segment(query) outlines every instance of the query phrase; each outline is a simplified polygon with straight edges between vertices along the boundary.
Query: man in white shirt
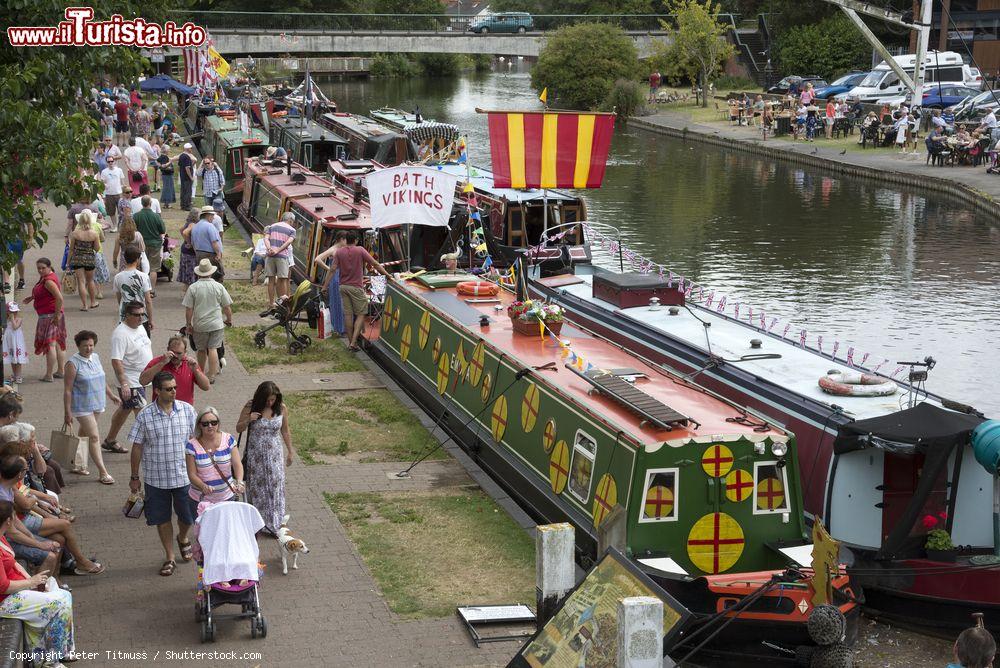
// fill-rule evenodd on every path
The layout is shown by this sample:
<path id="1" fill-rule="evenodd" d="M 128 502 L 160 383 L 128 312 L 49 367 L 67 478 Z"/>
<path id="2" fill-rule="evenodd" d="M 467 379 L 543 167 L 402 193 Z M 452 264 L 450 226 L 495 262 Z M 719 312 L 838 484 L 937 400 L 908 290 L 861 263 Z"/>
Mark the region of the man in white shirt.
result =
<path id="1" fill-rule="evenodd" d="M 124 172 L 117 165 L 117 161 L 108 155 L 107 160 L 108 166 L 100 173 L 99 178 L 104 184 L 104 199 L 105 209 L 112 223 L 112 228 L 117 228 L 117 215 L 118 203 L 121 197 L 125 176 Z"/>
<path id="2" fill-rule="evenodd" d="M 113 413 L 110 427 L 107 437 L 102 444 L 103 449 L 115 452 L 125 452 L 117 444 L 117 436 L 130 412 L 136 414 L 145 404 L 145 391 L 139 380 L 142 372 L 153 358 L 150 340 L 142 323 L 143 318 L 146 314 L 146 308 L 142 302 L 133 301 L 126 303 L 124 308 L 125 318 L 114 330 L 111 337 L 111 362 L 117 382 L 119 394 L 122 402 Z"/>
<path id="3" fill-rule="evenodd" d="M 141 148 L 146 152 L 148 159 L 154 160 L 158 156 L 158 152 L 144 137 L 135 137 L 136 146 Z"/>
<path id="4" fill-rule="evenodd" d="M 105 156 L 106 159 L 110 158 L 114 158 L 117 160 L 123 159 L 123 154 L 120 148 L 114 144 L 112 138 L 106 137 L 104 141 L 105 149 L 106 149 Z"/>
<path id="5" fill-rule="evenodd" d="M 113 290 L 118 301 L 119 315 L 119 322 L 125 321 L 125 305 L 131 302 L 145 303 L 146 313 L 142 319 L 148 335 L 153 327 L 152 288 L 148 274 L 140 269 L 141 251 L 134 244 L 127 244 L 122 252 L 125 268 L 116 274 L 113 283 Z"/>
<path id="6" fill-rule="evenodd" d="M 133 216 L 142 210 L 142 198 L 145 196 L 149 196 L 151 201 L 151 210 L 160 215 L 162 215 L 161 206 L 158 199 L 152 197 L 150 193 L 150 188 L 148 184 L 145 184 L 139 187 L 139 194 L 137 197 L 130 199 L 130 206 Z"/>
<path id="7" fill-rule="evenodd" d="M 129 142 L 129 146 L 123 153 L 125 162 L 128 172 L 129 183 L 133 191 L 138 191 L 140 186 L 144 184 L 148 184 L 148 174 L 147 170 L 149 161 L 149 157 L 145 150 L 137 145 L 135 137 L 130 137 Z"/>

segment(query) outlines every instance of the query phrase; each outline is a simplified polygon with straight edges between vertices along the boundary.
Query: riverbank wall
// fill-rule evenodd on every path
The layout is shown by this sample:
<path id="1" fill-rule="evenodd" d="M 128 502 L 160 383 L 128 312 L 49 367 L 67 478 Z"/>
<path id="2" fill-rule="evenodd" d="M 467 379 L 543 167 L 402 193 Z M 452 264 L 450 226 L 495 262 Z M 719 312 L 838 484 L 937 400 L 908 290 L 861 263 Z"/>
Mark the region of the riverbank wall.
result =
<path id="1" fill-rule="evenodd" d="M 824 148 L 822 143 L 793 142 L 781 139 L 762 140 L 758 131 L 741 126 L 713 126 L 695 123 L 682 113 L 662 111 L 654 115 L 628 120 L 632 127 L 686 141 L 694 141 L 829 172 L 838 176 L 867 179 L 879 183 L 945 194 L 980 212 L 1000 218 L 1000 175 L 987 174 L 984 167 L 944 167 L 925 164 L 926 154 L 920 152 L 914 157 L 902 156 L 892 150 L 872 149 L 871 153 L 850 152 L 842 154 L 832 148 Z"/>

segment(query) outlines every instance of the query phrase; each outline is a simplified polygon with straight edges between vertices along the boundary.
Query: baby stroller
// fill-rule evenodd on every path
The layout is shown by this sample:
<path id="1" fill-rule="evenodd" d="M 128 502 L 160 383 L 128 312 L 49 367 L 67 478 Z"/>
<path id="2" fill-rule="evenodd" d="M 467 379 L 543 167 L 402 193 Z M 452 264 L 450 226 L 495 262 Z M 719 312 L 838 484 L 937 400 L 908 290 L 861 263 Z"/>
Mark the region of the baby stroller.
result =
<path id="1" fill-rule="evenodd" d="M 157 273 L 158 280 L 163 280 L 168 282 L 172 282 L 175 262 L 171 251 L 176 247 L 177 243 L 170 239 L 168 235 L 164 235 L 161 253 L 161 266 Z"/>
<path id="2" fill-rule="evenodd" d="M 267 637 L 267 624 L 260 608 L 258 582 L 260 578 L 259 551 L 255 534 L 265 526 L 258 510 L 250 504 L 234 501 L 229 501 L 208 506 L 198 517 L 195 555 L 199 565 L 198 593 L 196 599 L 196 621 L 201 622 L 201 642 L 215 641 L 216 623 L 217 619 L 249 619 L 251 638 Z M 242 611 L 232 614 L 215 614 L 215 610 L 224 605 L 239 605 Z"/>
<path id="3" fill-rule="evenodd" d="M 289 354 L 298 354 L 311 344 L 311 337 L 306 334 L 295 334 L 296 323 L 307 323 L 310 328 L 316 328 L 323 298 L 319 288 L 307 280 L 303 280 L 290 297 L 282 297 L 277 300 L 274 307 L 261 313 L 260 317 L 275 317 L 277 322 L 258 330 L 254 336 L 254 344 L 261 349 L 266 346 L 266 333 L 280 326 L 285 330 Z"/>

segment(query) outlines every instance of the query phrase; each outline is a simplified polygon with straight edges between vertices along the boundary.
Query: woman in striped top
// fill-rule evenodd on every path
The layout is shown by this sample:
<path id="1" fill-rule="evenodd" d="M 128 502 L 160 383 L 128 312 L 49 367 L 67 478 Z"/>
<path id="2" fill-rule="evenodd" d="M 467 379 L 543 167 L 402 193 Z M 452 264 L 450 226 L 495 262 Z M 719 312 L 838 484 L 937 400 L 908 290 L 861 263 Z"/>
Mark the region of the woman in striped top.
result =
<path id="1" fill-rule="evenodd" d="M 220 416 L 214 407 L 206 407 L 198 416 L 195 423 L 194 437 L 186 443 L 186 463 L 190 486 L 189 495 L 193 514 L 197 517 L 197 506 L 202 501 L 216 503 L 231 500 L 238 494 L 243 493 L 243 470 L 235 438 L 230 434 L 223 432 L 220 427 Z"/>

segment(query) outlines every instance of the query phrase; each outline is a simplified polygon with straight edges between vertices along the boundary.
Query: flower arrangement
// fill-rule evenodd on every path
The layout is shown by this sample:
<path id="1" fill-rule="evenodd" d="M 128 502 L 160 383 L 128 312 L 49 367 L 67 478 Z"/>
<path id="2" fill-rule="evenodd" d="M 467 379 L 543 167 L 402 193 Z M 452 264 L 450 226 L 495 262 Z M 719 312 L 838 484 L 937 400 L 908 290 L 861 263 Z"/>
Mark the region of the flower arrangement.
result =
<path id="1" fill-rule="evenodd" d="M 934 529 L 928 533 L 925 548 L 929 550 L 946 551 L 956 549 L 948 532 L 942 529 Z"/>
<path id="2" fill-rule="evenodd" d="M 531 300 L 516 301 L 508 307 L 508 316 L 513 320 L 519 320 L 527 322 L 536 322 L 540 320 L 546 323 L 551 323 L 562 322 L 564 317 L 564 312 L 562 308 L 557 305 Z"/>

